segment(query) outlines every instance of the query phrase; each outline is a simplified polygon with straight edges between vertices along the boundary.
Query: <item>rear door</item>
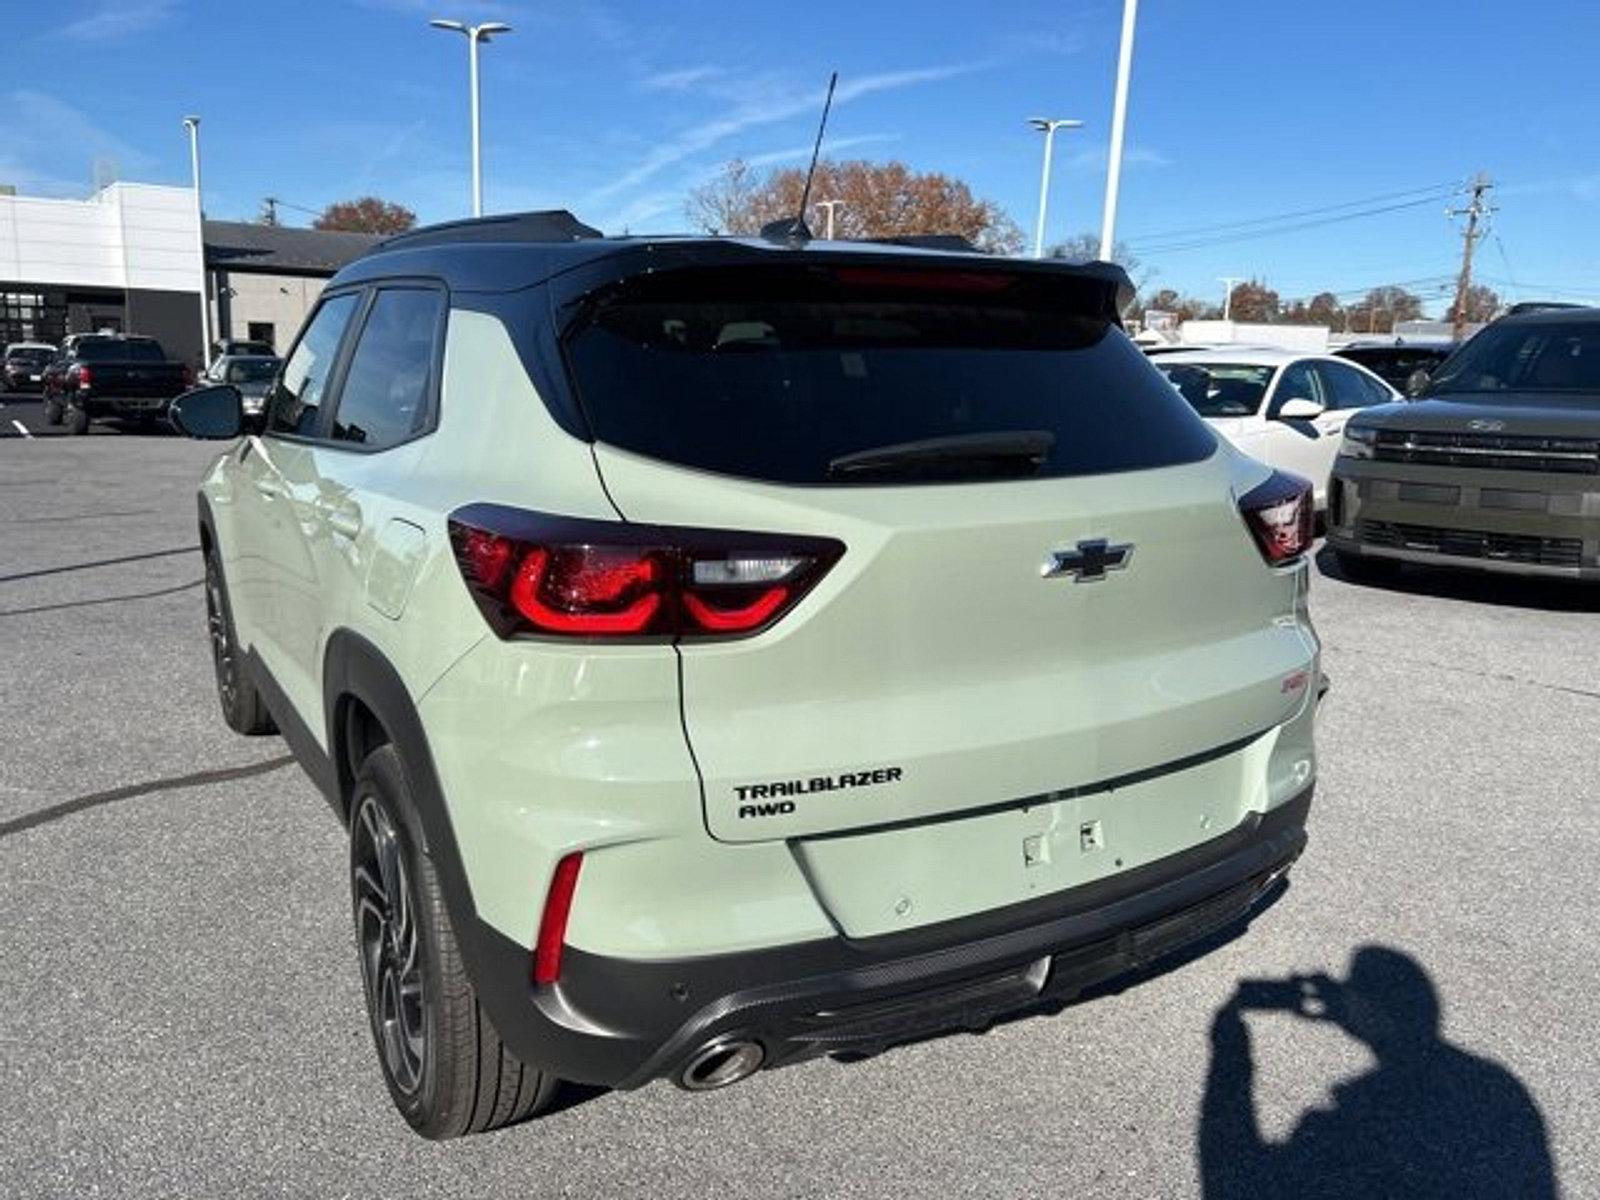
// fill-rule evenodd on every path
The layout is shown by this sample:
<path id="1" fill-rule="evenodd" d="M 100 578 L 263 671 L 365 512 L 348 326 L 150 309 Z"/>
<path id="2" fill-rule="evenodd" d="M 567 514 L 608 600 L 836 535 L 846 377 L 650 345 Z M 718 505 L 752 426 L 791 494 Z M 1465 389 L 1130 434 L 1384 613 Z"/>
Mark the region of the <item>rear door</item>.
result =
<path id="1" fill-rule="evenodd" d="M 731 841 L 808 837 L 1043 799 L 1225 751 L 1283 721 L 1300 701 L 1281 681 L 1308 661 L 1308 642 L 1291 619 L 1293 585 L 1263 565 L 1232 500 L 1239 474 L 1266 474 L 1234 458 L 1089 297 L 951 280 L 903 280 L 893 271 L 868 279 L 772 280 L 765 290 L 730 279 L 660 280 L 602 313 L 570 342 L 570 362 L 600 442 L 595 452 L 608 490 L 627 519 L 838 538 L 844 556 L 786 618 L 754 638 L 680 645 L 684 723 L 702 777 L 706 824 L 713 837 Z M 1007 459 L 1003 446 L 1049 436 L 1043 458 Z M 866 451 L 887 448 L 873 469 L 856 470 Z"/>

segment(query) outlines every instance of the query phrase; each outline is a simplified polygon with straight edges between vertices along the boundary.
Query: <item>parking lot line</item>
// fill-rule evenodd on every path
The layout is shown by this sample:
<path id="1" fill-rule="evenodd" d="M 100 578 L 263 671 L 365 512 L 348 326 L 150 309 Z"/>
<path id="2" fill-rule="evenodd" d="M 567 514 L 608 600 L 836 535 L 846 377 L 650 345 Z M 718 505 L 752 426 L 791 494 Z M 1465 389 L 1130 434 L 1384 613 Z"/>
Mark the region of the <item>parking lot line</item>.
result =
<path id="1" fill-rule="evenodd" d="M 13 419 L 11 423 L 25 439 L 33 440 L 33 435 L 20 420 Z"/>

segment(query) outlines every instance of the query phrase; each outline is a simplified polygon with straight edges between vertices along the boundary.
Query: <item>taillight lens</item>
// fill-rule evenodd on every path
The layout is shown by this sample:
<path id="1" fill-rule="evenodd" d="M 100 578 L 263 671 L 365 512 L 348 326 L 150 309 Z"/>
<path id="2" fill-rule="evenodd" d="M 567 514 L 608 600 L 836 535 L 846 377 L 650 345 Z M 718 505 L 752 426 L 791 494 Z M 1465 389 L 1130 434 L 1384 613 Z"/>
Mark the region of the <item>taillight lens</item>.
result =
<path id="1" fill-rule="evenodd" d="M 92 382 L 92 373 L 89 366 L 80 364 L 73 369 L 76 386 L 81 389 L 88 389 Z"/>
<path id="2" fill-rule="evenodd" d="M 1277 566 L 1288 564 L 1307 552 L 1313 543 L 1314 502 L 1312 485 L 1309 481 L 1287 472 L 1275 471 L 1268 479 L 1241 497 L 1238 503 L 1243 518 L 1268 565 Z"/>
<path id="3" fill-rule="evenodd" d="M 698 640 L 747 636 L 770 627 L 798 603 L 842 554 L 844 546 L 833 539 L 667 526 L 651 526 L 554 516 L 488 504 L 467 506 L 452 515 L 450 533 L 459 569 L 486 618 L 500 637 L 531 636 L 609 640 Z"/>

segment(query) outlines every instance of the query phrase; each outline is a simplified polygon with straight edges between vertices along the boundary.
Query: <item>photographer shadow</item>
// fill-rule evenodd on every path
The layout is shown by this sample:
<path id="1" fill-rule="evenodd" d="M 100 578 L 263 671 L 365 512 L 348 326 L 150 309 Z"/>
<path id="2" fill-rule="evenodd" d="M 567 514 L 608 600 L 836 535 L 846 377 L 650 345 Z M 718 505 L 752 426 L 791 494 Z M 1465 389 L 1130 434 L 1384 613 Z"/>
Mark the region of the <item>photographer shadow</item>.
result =
<path id="1" fill-rule="evenodd" d="M 1212 1026 L 1212 1056 L 1199 1127 L 1199 1155 L 1203 1194 L 1209 1200 L 1340 1197 L 1472 1200 L 1485 1197 L 1545 1200 L 1558 1194 L 1543 1119 L 1531 1095 L 1507 1069 L 1441 1039 L 1439 998 L 1428 975 L 1413 958 L 1392 948 L 1365 946 L 1355 952 L 1346 981 L 1321 976 L 1242 984 L 1232 999 L 1218 1011 Z M 1333 1089 L 1333 1107 L 1309 1110 L 1284 1142 L 1269 1142 L 1261 1132 L 1253 1099 L 1254 1067 L 1244 1013 L 1253 1009 L 1289 1011 L 1305 1019 L 1329 1022 L 1369 1047 L 1378 1063 L 1371 1071 Z"/>

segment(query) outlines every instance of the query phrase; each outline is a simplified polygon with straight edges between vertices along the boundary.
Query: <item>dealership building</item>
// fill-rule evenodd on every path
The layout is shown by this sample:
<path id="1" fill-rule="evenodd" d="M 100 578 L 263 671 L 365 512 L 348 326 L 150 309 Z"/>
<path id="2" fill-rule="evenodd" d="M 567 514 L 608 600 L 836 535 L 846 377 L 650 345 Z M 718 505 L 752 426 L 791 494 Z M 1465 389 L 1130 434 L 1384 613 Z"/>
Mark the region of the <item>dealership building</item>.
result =
<path id="1" fill-rule="evenodd" d="M 111 330 L 157 337 L 172 357 L 196 363 L 201 357 L 201 268 L 191 189 L 116 181 L 83 200 L 0 194 L 0 344 L 18 341 L 60 342 L 68 333 Z M 214 338 L 252 338 L 284 350 L 328 278 L 378 240 L 368 235 L 207 220 L 205 230 L 205 285 Z"/>

